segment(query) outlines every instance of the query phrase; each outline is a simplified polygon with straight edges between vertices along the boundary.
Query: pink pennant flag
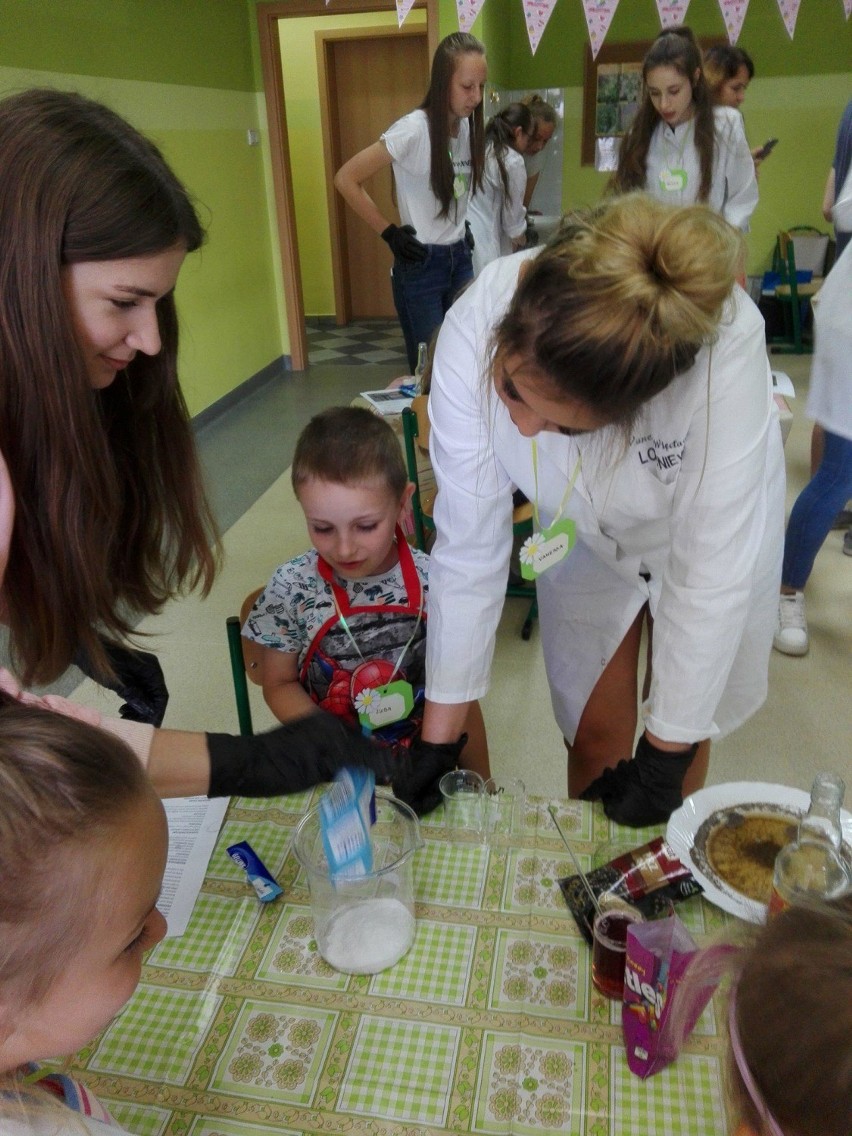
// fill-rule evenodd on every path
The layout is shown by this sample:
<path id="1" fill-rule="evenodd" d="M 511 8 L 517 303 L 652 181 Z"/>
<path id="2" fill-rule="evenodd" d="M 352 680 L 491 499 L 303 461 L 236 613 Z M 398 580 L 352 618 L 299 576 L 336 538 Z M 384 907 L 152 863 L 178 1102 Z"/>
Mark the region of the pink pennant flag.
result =
<path id="1" fill-rule="evenodd" d="M 740 34 L 749 4 L 749 0 L 719 0 L 720 7 L 729 41 L 732 44 L 736 44 Z"/>
<path id="2" fill-rule="evenodd" d="M 535 54 L 544 31 L 555 7 L 557 0 L 523 0 L 524 15 L 531 51 Z"/>
<path id="3" fill-rule="evenodd" d="M 484 0 L 456 0 L 456 4 L 458 16 L 459 29 L 465 32 L 469 32 L 479 13 L 484 3 Z"/>
<path id="4" fill-rule="evenodd" d="M 593 58 L 596 57 L 603 43 L 620 0 L 583 0 L 583 7 L 589 33 L 591 47 Z"/>
<path id="5" fill-rule="evenodd" d="M 409 14 L 414 4 L 414 0 L 396 0 L 397 13 L 398 17 L 398 26 L 401 27 Z"/>
<path id="6" fill-rule="evenodd" d="M 690 0 L 655 0 L 662 28 L 665 29 L 681 25 L 685 22 Z"/>
<path id="7" fill-rule="evenodd" d="M 779 9 L 789 37 L 793 40 L 800 4 L 800 0 L 777 0 Z"/>
<path id="8" fill-rule="evenodd" d="M 846 19 L 848 20 L 852 14 L 852 0 L 843 0 L 844 10 Z"/>

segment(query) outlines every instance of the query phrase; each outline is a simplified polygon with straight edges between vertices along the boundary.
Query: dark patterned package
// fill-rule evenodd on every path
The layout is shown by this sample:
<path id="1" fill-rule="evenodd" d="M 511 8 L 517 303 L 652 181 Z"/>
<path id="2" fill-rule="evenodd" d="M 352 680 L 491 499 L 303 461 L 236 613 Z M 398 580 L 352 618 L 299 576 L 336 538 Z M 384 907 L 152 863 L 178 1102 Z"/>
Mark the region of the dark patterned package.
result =
<path id="1" fill-rule="evenodd" d="M 630 851 L 587 873 L 586 878 L 599 902 L 603 896 L 635 906 L 648 921 L 669 914 L 672 904 L 702 893 L 703 889 L 687 867 L 679 860 L 662 836 Z M 592 944 L 592 923 L 596 911 L 579 876 L 573 875 L 557 880 L 567 905 L 587 943 Z"/>

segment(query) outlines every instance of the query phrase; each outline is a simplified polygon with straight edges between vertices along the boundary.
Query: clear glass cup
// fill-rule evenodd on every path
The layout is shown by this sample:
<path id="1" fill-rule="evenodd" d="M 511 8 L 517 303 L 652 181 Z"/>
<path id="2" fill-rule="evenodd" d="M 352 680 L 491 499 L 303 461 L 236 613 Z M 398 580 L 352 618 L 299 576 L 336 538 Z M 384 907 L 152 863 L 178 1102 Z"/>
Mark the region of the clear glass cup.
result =
<path id="1" fill-rule="evenodd" d="M 471 833 L 481 837 L 483 827 L 482 804 L 485 782 L 479 774 L 471 770 L 457 769 L 444 774 L 438 784 L 443 798 L 445 827 L 452 836 L 459 836 L 465 833 Z"/>
<path id="2" fill-rule="evenodd" d="M 482 801 L 483 819 L 483 830 L 488 840 L 497 840 L 522 835 L 525 821 L 526 790 L 524 782 L 517 778 L 492 778 L 485 782 Z"/>

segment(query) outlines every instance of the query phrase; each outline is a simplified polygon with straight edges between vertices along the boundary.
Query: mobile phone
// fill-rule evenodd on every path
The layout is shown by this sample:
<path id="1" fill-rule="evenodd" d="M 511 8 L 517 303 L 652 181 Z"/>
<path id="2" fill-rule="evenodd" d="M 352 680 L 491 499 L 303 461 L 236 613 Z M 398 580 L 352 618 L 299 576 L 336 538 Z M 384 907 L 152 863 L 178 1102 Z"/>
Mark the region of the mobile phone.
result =
<path id="1" fill-rule="evenodd" d="M 777 144 L 779 140 L 778 138 L 770 138 L 763 144 L 758 153 L 757 157 L 764 159 L 773 149 Z"/>

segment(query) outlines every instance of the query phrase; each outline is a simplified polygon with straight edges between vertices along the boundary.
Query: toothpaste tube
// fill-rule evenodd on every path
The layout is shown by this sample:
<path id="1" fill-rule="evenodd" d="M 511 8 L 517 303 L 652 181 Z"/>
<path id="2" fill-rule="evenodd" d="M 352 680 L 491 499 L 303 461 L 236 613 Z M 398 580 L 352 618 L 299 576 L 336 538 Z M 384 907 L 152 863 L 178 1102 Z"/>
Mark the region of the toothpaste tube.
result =
<path id="1" fill-rule="evenodd" d="M 254 889 L 259 900 L 263 902 L 269 902 L 283 894 L 283 890 L 272 876 L 260 858 L 247 841 L 243 841 L 227 848 L 227 852 L 234 862 L 245 870 L 249 882 Z"/>

